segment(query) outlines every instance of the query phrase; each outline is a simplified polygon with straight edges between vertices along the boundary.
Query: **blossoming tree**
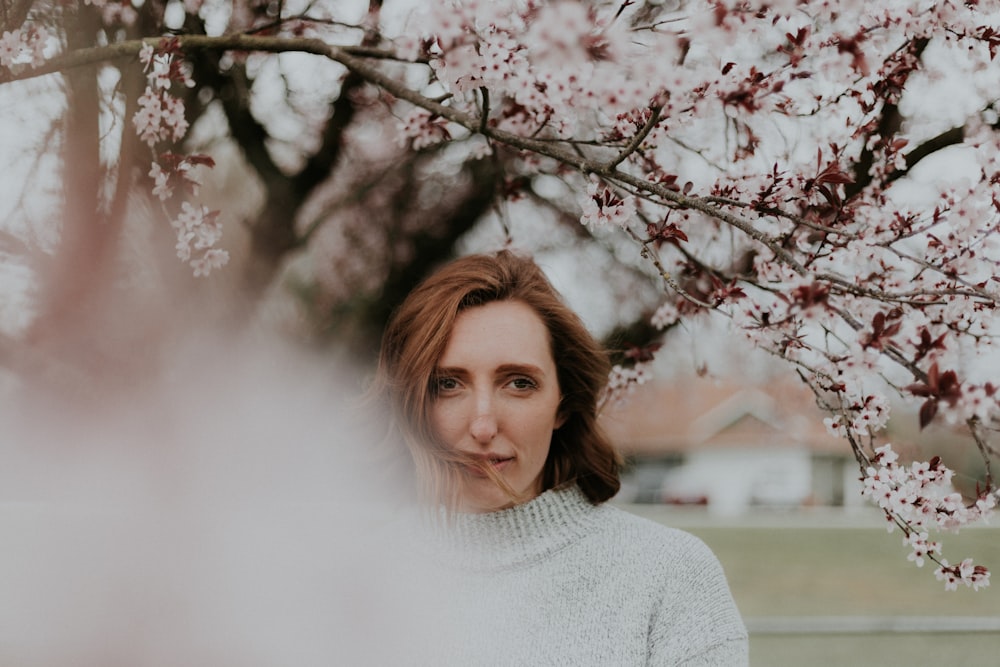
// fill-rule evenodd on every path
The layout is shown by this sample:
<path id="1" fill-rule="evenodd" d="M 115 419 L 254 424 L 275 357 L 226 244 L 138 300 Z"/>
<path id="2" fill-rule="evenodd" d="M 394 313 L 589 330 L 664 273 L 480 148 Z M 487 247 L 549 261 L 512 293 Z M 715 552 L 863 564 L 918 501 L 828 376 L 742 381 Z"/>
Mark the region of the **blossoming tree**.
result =
<path id="1" fill-rule="evenodd" d="M 303 247 L 320 259 L 312 277 L 329 299 L 349 299 L 358 279 L 404 289 L 491 209 L 516 200 L 576 220 L 580 234 L 614 243 L 625 241 L 662 287 L 662 302 L 651 323 L 662 330 L 681 320 L 717 317 L 803 378 L 830 413 L 826 426 L 843 437 L 859 462 L 865 493 L 902 532 L 913 561 L 933 560 L 946 587 L 988 585 L 989 571 L 967 559 L 952 565 L 930 533 L 985 520 L 999 500 L 990 465 L 997 456 L 998 394 L 990 373 L 997 324 L 1000 205 L 999 3 L 989 0 L 707 0 L 342 2 L 319 0 L 85 0 L 70 2 L 18 1 L 6 9 L 0 51 L 0 82 L 10 86 L 57 74 L 66 81 L 67 110 L 91 109 L 90 126 L 65 133 L 68 191 L 91 206 L 60 231 L 63 265 L 83 257 L 103 266 L 120 224 L 140 196 L 159 205 L 178 257 L 198 279 L 214 280 L 227 261 L 226 211 L 199 201 L 197 185 L 218 160 L 211 147 L 223 136 L 233 140 L 265 191 L 252 213 L 242 212 L 250 238 L 243 284 L 257 295 L 273 282 L 282 263 Z M 936 420 L 963 425 L 975 440 L 986 471 L 972 498 L 951 492 L 951 472 L 938 459 L 904 465 L 889 445 L 878 443 L 893 393 L 918 403 L 921 426 Z M 650 351 L 636 350 L 629 368 L 616 367 L 615 387 L 640 379 Z M 79 175 L 71 158 L 85 150 L 101 156 L 99 173 Z"/>

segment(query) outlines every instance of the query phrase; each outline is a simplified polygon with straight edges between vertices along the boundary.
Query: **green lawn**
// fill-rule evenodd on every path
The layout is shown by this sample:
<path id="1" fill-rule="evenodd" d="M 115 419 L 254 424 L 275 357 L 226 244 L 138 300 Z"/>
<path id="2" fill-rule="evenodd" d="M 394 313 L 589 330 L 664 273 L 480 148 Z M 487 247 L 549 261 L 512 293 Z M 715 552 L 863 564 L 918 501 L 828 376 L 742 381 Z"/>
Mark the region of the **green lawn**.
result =
<path id="1" fill-rule="evenodd" d="M 880 519 L 870 513 L 846 521 L 829 514 L 759 514 L 720 522 L 697 511 L 684 511 L 658 506 L 623 506 L 627 510 L 698 535 L 712 548 L 722 563 L 743 616 L 838 615 L 919 615 L 1000 616 L 1000 527 L 973 528 L 957 534 L 944 533 L 935 538 L 943 543 L 944 557 L 955 563 L 969 556 L 995 571 L 993 585 L 977 592 L 964 588 L 949 593 L 933 574 L 935 566 L 928 561 L 922 569 L 906 559 L 908 551 L 898 530 L 889 535 Z"/>
<path id="2" fill-rule="evenodd" d="M 927 634 L 846 635 L 750 636 L 751 667 L 990 667 L 1000 663 L 1000 637 L 994 634 Z"/>
<path id="3" fill-rule="evenodd" d="M 713 549 L 724 567 L 737 602 L 745 616 L 784 616 L 806 614 L 825 616 L 846 615 L 1000 615 L 1000 575 L 991 587 L 976 591 L 963 587 L 953 592 L 944 591 L 944 584 L 934 577 L 935 564 L 927 562 L 921 569 L 906 559 L 907 551 L 899 533 L 890 535 L 880 528 L 690 528 Z M 957 535 L 947 534 L 941 538 L 945 557 L 951 555 L 953 564 L 968 556 L 996 571 L 1000 568 L 1000 529 L 970 529 Z"/>
<path id="4" fill-rule="evenodd" d="M 710 546 L 722 562 L 740 611 L 752 627 L 753 617 L 892 616 L 1000 617 L 1000 528 L 973 528 L 956 535 L 940 534 L 945 556 L 953 563 L 970 556 L 995 572 L 992 586 L 977 592 L 964 588 L 949 593 L 933 575 L 934 565 L 929 562 L 920 569 L 906 559 L 907 549 L 902 545 L 899 531 L 889 535 L 877 520 L 859 520 L 859 527 L 823 526 L 823 520 L 809 521 L 798 515 L 746 521 L 744 528 L 737 519 L 724 526 L 695 512 L 638 506 L 625 508 L 666 524 L 677 526 L 699 536 Z M 942 633 L 923 632 L 874 634 L 755 634 L 751 636 L 751 664 L 755 667 L 789 667 L 796 665 L 875 667 L 946 665 L 950 667 L 1000 664 L 1000 632 Z"/>
<path id="5" fill-rule="evenodd" d="M 744 616 L 803 615 L 1000 615 L 1000 574 L 993 585 L 977 592 L 964 587 L 948 593 L 933 574 L 934 564 L 928 562 L 920 569 L 905 558 L 908 553 L 898 532 L 892 535 L 879 528 L 704 528 L 691 527 L 690 531 L 702 538 L 716 553 L 723 565 L 740 608 Z M 945 554 L 954 563 L 968 556 L 1000 572 L 1000 529 L 971 529 L 956 535 L 947 534 L 941 538 Z"/>

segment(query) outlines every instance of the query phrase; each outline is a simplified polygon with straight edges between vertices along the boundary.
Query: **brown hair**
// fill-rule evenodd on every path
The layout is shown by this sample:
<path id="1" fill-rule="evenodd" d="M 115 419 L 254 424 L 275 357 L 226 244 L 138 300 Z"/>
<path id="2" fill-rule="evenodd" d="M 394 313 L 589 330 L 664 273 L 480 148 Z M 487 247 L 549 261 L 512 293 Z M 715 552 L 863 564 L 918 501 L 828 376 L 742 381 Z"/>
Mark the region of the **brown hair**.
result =
<path id="1" fill-rule="evenodd" d="M 619 489 L 620 458 L 597 424 L 597 403 L 609 373 L 608 357 L 575 314 L 565 304 L 535 262 L 504 249 L 494 254 L 469 255 L 450 263 L 415 288 L 393 314 L 383 336 L 374 390 L 387 400 L 397 428 L 413 454 L 425 492 L 453 507 L 456 491 L 454 457 L 436 438 L 430 426 L 431 381 L 437 363 L 443 354 L 456 319 L 462 310 L 498 301 L 519 301 L 529 306 L 542 319 L 548 331 L 562 397 L 560 413 L 566 420 L 553 434 L 550 451 L 542 473 L 542 491 L 576 482 L 591 503 L 598 504 L 611 498 Z"/>

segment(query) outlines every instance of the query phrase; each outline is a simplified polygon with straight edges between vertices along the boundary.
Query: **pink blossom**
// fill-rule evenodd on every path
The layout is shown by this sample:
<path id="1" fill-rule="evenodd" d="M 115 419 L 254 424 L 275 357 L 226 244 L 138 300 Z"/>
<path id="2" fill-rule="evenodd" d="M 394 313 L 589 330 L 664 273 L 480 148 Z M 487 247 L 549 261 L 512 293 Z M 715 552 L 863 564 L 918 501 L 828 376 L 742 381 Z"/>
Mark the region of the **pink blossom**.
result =
<path id="1" fill-rule="evenodd" d="M 447 128 L 447 123 L 446 119 L 434 116 L 426 110 L 421 108 L 415 108 L 401 121 L 399 127 L 402 137 L 409 139 L 414 150 L 418 150 L 450 139 L 451 135 Z"/>
<path id="2" fill-rule="evenodd" d="M 210 213 L 209 209 L 204 206 L 197 208 L 189 202 L 183 202 L 180 213 L 171 223 L 175 230 L 187 232 L 202 224 Z"/>
<path id="3" fill-rule="evenodd" d="M 228 261 L 228 252 L 214 247 L 217 242 L 221 240 L 222 230 L 218 211 L 212 211 L 204 206 L 197 207 L 188 202 L 182 202 L 180 213 L 171 223 L 177 235 L 176 253 L 179 259 L 189 264 L 193 270 L 195 277 L 207 276 L 212 270 L 224 266 Z"/>
<path id="4" fill-rule="evenodd" d="M 840 416 L 835 417 L 828 417 L 824 418 L 823 422 L 826 429 L 829 434 L 835 437 L 845 437 L 847 433 L 846 427 L 844 425 Z"/>
<path id="5" fill-rule="evenodd" d="M 170 185 L 169 173 L 162 170 L 159 164 L 154 162 L 149 173 L 150 178 L 154 180 L 153 194 L 162 201 L 167 200 L 173 193 L 173 189 Z"/>
<path id="6" fill-rule="evenodd" d="M 145 70 L 147 72 L 153 60 L 155 53 L 155 49 L 150 43 L 145 42 L 140 49 L 139 56 L 140 61 L 143 65 Z"/>
<path id="7" fill-rule="evenodd" d="M 170 138 L 176 142 L 183 138 L 187 131 L 188 127 L 188 123 L 185 116 L 185 111 L 183 103 L 179 98 L 171 96 L 165 96 L 163 99 L 163 112 L 161 118 L 161 123 L 165 129 L 170 129 Z"/>
<path id="8" fill-rule="evenodd" d="M 166 54 L 159 54 L 152 57 L 147 66 L 147 75 L 150 85 L 153 89 L 164 90 L 169 88 L 172 80 L 171 75 L 171 65 L 172 57 Z"/>
<path id="9" fill-rule="evenodd" d="M 48 32 L 44 26 L 35 26 L 28 32 L 27 48 L 31 57 L 31 67 L 38 67 L 44 64 L 46 60 L 44 52 L 48 41 Z"/>
<path id="10" fill-rule="evenodd" d="M 5 67 L 10 67 L 21 54 L 22 46 L 22 40 L 20 30 L 13 31 L 5 31 L 0 39 L 0 66 Z"/>
<path id="11" fill-rule="evenodd" d="M 646 383 L 652 376 L 652 363 L 640 361 L 629 367 L 616 364 L 612 369 L 601 400 L 601 405 L 608 405 L 621 404 L 640 386 Z"/>
<path id="12" fill-rule="evenodd" d="M 940 553 L 940 546 L 937 542 L 929 541 L 927 532 L 919 532 L 911 531 L 903 540 L 904 546 L 910 546 L 912 550 L 907 558 L 919 567 L 923 566 L 925 561 L 924 558 L 930 554 Z"/>
<path id="13" fill-rule="evenodd" d="M 163 110 L 161 96 L 154 92 L 152 88 L 147 87 L 145 92 L 138 100 L 139 108 L 133 116 L 133 121 L 140 137 L 147 145 L 152 146 L 161 140 L 163 132 L 161 128 Z"/>
<path id="14" fill-rule="evenodd" d="M 179 141 L 185 135 L 188 128 L 188 123 L 185 117 L 183 101 L 164 92 L 157 92 L 151 87 L 147 87 L 145 92 L 138 100 L 139 108 L 134 115 L 133 119 L 137 132 L 142 140 L 150 146 L 165 140 Z"/>
<path id="15" fill-rule="evenodd" d="M 178 258 L 183 262 L 189 262 L 191 259 L 191 241 L 194 236 L 193 232 L 177 230 L 177 240 L 175 246 L 175 251 Z"/>
<path id="16" fill-rule="evenodd" d="M 941 559 L 939 568 L 934 572 L 937 579 L 945 582 L 945 590 L 955 591 L 960 583 L 977 590 L 989 585 L 990 572 L 981 566 L 974 565 L 973 559 L 965 559 L 957 566 L 950 566 L 946 559 Z"/>
<path id="17" fill-rule="evenodd" d="M 621 198 L 609 188 L 596 180 L 591 180 L 588 186 L 586 195 L 581 202 L 581 223 L 588 227 L 594 229 L 610 225 L 625 228 L 634 217 L 636 212 L 635 198 L 630 195 Z"/>
<path id="18" fill-rule="evenodd" d="M 974 522 L 987 519 L 996 505 L 995 493 L 987 493 L 972 505 L 967 505 L 961 495 L 950 490 L 953 472 L 936 459 L 930 462 L 914 462 L 908 468 L 899 464 L 899 457 L 889 444 L 876 448 L 871 465 L 865 471 L 862 494 L 877 504 L 886 515 L 890 532 L 899 523 L 905 532 L 904 543 L 912 549 L 908 559 L 920 566 L 928 556 L 940 564 L 935 576 L 946 582 L 947 590 L 955 590 L 960 582 L 978 589 L 989 584 L 989 572 L 981 566 L 973 566 L 971 559 L 966 559 L 960 566 L 950 567 L 947 560 L 938 558 L 940 544 L 928 540 L 927 529 L 954 530 Z"/>
<path id="19" fill-rule="evenodd" d="M 195 259 L 190 262 L 195 277 L 202 277 L 207 276 L 213 271 L 226 265 L 229 259 L 229 255 L 227 251 L 213 248 L 204 253 L 200 258 Z"/>
<path id="20" fill-rule="evenodd" d="M 650 321 L 655 328 L 661 330 L 673 324 L 679 319 L 680 315 L 676 305 L 673 301 L 667 301 L 657 308 Z"/>
<path id="21" fill-rule="evenodd" d="M 214 246 L 222 238 L 222 228 L 217 218 L 208 221 L 203 220 L 201 224 L 194 228 L 194 234 L 192 238 L 194 248 L 200 250 L 208 249 Z"/>

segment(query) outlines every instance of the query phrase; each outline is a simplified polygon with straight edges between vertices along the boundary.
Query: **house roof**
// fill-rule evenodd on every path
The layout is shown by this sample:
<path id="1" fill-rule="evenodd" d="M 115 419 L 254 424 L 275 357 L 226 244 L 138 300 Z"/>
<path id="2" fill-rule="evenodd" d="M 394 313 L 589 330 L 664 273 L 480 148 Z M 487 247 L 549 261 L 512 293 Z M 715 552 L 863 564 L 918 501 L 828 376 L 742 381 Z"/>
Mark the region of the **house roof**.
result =
<path id="1" fill-rule="evenodd" d="M 806 447 L 815 452 L 846 454 L 849 450 L 846 442 L 829 434 L 823 423 L 824 414 L 817 406 L 810 389 L 800 382 L 774 381 L 756 383 L 693 377 L 679 379 L 654 381 L 639 387 L 625 403 L 606 410 L 601 419 L 602 426 L 620 451 L 627 455 L 658 455 L 684 452 L 696 448 L 737 448 Z"/>

